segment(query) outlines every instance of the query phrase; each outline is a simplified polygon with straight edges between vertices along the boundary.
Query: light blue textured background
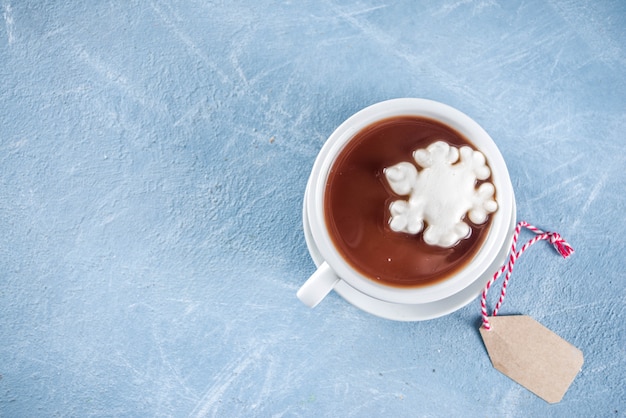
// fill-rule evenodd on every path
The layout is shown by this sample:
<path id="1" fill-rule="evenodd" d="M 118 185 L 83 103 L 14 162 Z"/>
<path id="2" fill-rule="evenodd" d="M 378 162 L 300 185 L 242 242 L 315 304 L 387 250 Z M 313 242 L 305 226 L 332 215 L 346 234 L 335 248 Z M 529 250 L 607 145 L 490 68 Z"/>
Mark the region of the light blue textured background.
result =
<path id="1" fill-rule="evenodd" d="M 0 1 L 0 416 L 137 416 L 530 417 L 610 417 L 626 415 L 626 359 L 624 254 L 626 231 L 626 3 L 622 1 L 350 1 L 215 2 L 211 1 Z M 478 300 L 448 316 L 427 322 L 405 323 L 384 320 L 359 311 L 333 293 L 312 311 L 300 304 L 294 293 L 314 269 L 306 248 L 301 223 L 301 202 L 308 173 L 325 138 L 348 116 L 371 103 L 395 97 L 423 97 L 445 102 L 472 116 L 493 136 L 507 161 L 517 196 L 519 218 L 559 232 L 578 250 L 571 259 L 563 260 L 541 243 L 520 259 L 502 313 L 529 314 L 580 348 L 586 354 L 583 369 L 560 404 L 549 405 L 493 369 L 478 334 Z"/>

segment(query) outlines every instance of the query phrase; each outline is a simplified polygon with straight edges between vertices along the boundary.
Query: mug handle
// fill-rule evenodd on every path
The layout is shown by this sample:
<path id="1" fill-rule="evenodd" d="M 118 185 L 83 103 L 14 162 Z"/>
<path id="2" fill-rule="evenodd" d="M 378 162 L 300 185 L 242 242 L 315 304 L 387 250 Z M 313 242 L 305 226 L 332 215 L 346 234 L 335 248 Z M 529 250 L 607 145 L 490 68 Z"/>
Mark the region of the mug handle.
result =
<path id="1" fill-rule="evenodd" d="M 297 293 L 298 299 L 309 307 L 313 308 L 322 301 L 340 280 L 335 273 L 325 261 L 318 268 L 300 288 Z"/>

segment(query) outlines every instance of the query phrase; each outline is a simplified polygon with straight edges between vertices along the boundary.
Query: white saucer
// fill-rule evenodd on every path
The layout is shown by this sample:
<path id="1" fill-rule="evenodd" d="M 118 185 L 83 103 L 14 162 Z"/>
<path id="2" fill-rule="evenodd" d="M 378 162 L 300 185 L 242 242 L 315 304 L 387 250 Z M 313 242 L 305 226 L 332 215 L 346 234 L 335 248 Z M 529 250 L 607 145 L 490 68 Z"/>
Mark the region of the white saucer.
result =
<path id="1" fill-rule="evenodd" d="M 399 321 L 419 321 L 437 318 L 455 311 L 465 306 L 477 297 L 498 268 L 503 264 L 509 252 L 512 235 L 516 222 L 516 207 L 515 202 L 513 198 L 513 213 L 511 219 L 510 238 L 490 267 L 483 276 L 476 280 L 469 286 L 455 294 L 439 301 L 421 304 L 400 304 L 385 302 L 367 295 L 350 286 L 345 281 L 340 280 L 333 290 L 351 304 L 364 311 L 382 318 Z M 306 243 L 311 256 L 316 266 L 320 265 L 324 260 L 313 241 L 308 220 L 306 205 L 303 204 L 303 223 Z M 304 203 L 307 201 L 308 185 L 304 197 Z"/>

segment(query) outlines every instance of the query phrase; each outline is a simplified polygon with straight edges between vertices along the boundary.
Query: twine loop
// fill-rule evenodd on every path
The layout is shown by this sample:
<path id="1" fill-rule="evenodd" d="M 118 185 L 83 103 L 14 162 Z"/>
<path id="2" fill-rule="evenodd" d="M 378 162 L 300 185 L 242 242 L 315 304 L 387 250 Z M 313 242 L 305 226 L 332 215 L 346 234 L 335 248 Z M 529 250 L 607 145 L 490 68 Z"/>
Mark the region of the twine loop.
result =
<path id="1" fill-rule="evenodd" d="M 491 329 L 488 316 L 486 304 L 487 292 L 496 280 L 506 271 L 499 299 L 491 315 L 496 316 L 502 304 L 506 294 L 507 285 L 513 270 L 514 265 L 518 258 L 531 246 L 537 242 L 543 240 L 548 240 L 559 254 L 565 259 L 574 253 L 574 249 L 556 232 L 545 232 L 524 221 L 520 221 L 517 225 L 514 232 L 510 251 L 508 261 L 496 271 L 493 277 L 486 285 L 482 293 L 481 304 L 482 326 L 487 330 Z M 534 232 L 535 236 L 526 243 L 517 252 L 517 243 L 522 227 Z"/>

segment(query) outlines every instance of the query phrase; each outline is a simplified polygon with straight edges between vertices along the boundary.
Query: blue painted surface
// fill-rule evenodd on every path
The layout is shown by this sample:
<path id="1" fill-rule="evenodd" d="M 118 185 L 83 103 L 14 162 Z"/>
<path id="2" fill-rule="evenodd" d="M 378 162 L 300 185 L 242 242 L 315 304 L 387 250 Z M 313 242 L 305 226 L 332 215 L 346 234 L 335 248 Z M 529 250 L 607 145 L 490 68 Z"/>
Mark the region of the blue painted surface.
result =
<path id="1" fill-rule="evenodd" d="M 625 290 L 624 265 L 626 158 L 626 2 L 548 1 L 323 2 L 95 1 L 1 1 L 0 32 L 0 416 L 304 416 L 564 416 L 626 416 Z M 580 348 L 586 354 L 584 367 L 561 403 L 551 406 L 492 369 L 478 333 L 479 301 L 441 319 L 417 323 L 392 322 L 360 312 L 333 293 L 312 311 L 296 300 L 295 291 L 315 268 L 307 252 L 301 224 L 301 203 L 308 172 L 325 138 L 348 116 L 371 103 L 395 97 L 424 97 L 451 104 L 477 120 L 497 142 L 509 166 L 517 197 L 519 218 L 560 232 L 578 251 L 566 262 L 542 244 L 527 253 L 516 268 L 502 312 L 529 314 Z"/>

